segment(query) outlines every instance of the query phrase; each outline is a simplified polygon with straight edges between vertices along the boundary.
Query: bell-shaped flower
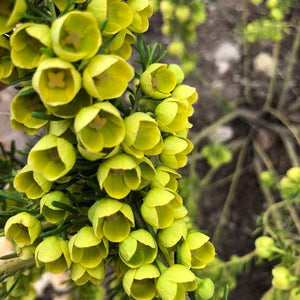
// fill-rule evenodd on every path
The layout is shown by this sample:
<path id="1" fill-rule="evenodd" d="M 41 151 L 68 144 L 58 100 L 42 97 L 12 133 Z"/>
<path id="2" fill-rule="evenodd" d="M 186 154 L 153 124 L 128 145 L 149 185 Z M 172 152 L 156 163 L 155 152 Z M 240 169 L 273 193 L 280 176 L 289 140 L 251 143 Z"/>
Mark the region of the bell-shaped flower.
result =
<path id="1" fill-rule="evenodd" d="M 280 290 L 287 290 L 291 288 L 293 280 L 293 277 L 290 272 L 286 267 L 282 266 L 277 266 L 272 269 L 272 273 L 273 277 L 272 282 L 273 287 Z"/>
<path id="2" fill-rule="evenodd" d="M 54 205 L 53 204 L 54 201 L 67 205 L 71 207 L 72 207 L 72 203 L 71 201 L 63 192 L 59 191 L 53 191 L 43 196 L 40 202 L 40 212 L 45 218 L 49 223 L 53 223 L 54 224 L 59 222 L 63 220 L 69 215 L 68 211 L 65 210 Z"/>
<path id="3" fill-rule="evenodd" d="M 178 264 L 174 264 L 164 271 L 158 280 L 156 285 L 157 291 L 162 300 L 173 300 L 186 299 L 186 292 L 192 291 L 196 290 L 197 286 L 196 278 L 193 272 L 186 267 Z"/>
<path id="4" fill-rule="evenodd" d="M 141 182 L 137 189 L 138 190 L 139 190 L 149 185 L 150 183 L 153 179 L 155 175 L 155 169 L 150 159 L 144 157 L 140 159 L 136 159 L 136 160 L 141 171 Z"/>
<path id="5" fill-rule="evenodd" d="M 162 131 L 167 132 L 174 134 L 192 126 L 188 121 L 189 109 L 188 102 L 185 100 L 179 100 L 175 98 L 167 98 L 158 104 L 155 110 L 156 120 L 159 126 Z"/>
<path id="6" fill-rule="evenodd" d="M 80 74 L 71 63 L 62 60 L 58 58 L 49 58 L 42 61 L 37 68 L 33 76 L 32 81 L 32 85 L 34 89 L 38 92 L 42 101 L 47 105 L 53 106 L 62 105 L 66 104 L 72 101 L 81 88 L 81 76 Z"/>
<path id="7" fill-rule="evenodd" d="M 163 188 L 154 188 L 149 191 L 144 199 L 143 203 L 141 207 L 141 213 L 145 221 L 152 226 L 158 229 L 168 228 L 174 221 L 175 215 L 175 209 L 182 207 L 182 198 L 178 194 L 171 190 Z"/>
<path id="8" fill-rule="evenodd" d="M 143 229 L 138 229 L 140 230 L 132 231 L 130 234 L 119 246 L 119 255 L 123 262 L 131 268 L 137 268 L 145 264 L 148 264 L 153 262 L 157 256 L 157 245 L 152 235 L 147 231 Z"/>
<path id="9" fill-rule="evenodd" d="M 172 93 L 172 97 L 181 100 L 187 100 L 189 104 L 189 115 L 187 116 L 191 116 L 193 114 L 194 110 L 192 106 L 198 99 L 198 94 L 195 88 L 187 85 L 178 85 L 174 90 Z"/>
<path id="10" fill-rule="evenodd" d="M 164 145 L 162 153 L 160 155 L 160 159 L 162 163 L 168 167 L 175 169 L 181 168 L 185 166 L 187 162 L 187 156 L 193 149 L 193 144 L 187 139 L 183 137 L 172 136 L 168 136 L 164 141 Z"/>
<path id="11" fill-rule="evenodd" d="M 11 114 L 10 122 L 10 126 L 15 130 L 25 131 L 28 135 L 32 135 L 36 134 L 39 130 L 39 129 L 30 128 L 19 122 L 14 119 L 12 115 Z"/>
<path id="12" fill-rule="evenodd" d="M 16 253 L 17 253 L 19 258 L 23 260 L 27 260 L 33 257 L 34 257 L 35 250 L 38 244 L 36 240 L 33 244 L 24 246 L 19 246 L 17 245 L 16 249 Z"/>
<path id="13" fill-rule="evenodd" d="M 164 166 L 158 166 L 156 169 L 156 173 L 154 178 L 152 182 L 151 181 L 151 186 L 152 188 L 157 187 L 165 187 L 174 191 L 177 191 L 178 185 L 178 183 L 177 179 L 181 178 L 181 175 L 174 170 L 168 167 Z"/>
<path id="14" fill-rule="evenodd" d="M 90 161 L 95 161 L 101 159 L 106 159 L 111 157 L 114 156 L 119 153 L 120 147 L 118 144 L 116 147 L 108 148 L 104 148 L 99 152 L 92 152 L 88 150 L 82 145 L 81 146 L 80 141 L 77 146 L 78 146 L 78 150 L 81 155 L 86 159 Z"/>
<path id="15" fill-rule="evenodd" d="M 102 42 L 102 38 L 98 26 L 96 18 L 90 12 L 76 11 L 72 11 L 55 20 L 52 24 L 51 30 L 51 34 L 53 45 L 53 49 L 57 56 L 66 61 L 74 62 L 83 59 L 88 59 L 94 56 L 97 52 Z"/>
<path id="16" fill-rule="evenodd" d="M 7 78 L 12 74 L 14 67 L 10 57 L 11 53 L 11 48 L 8 39 L 4 36 L 0 36 L 0 80 Z"/>
<path id="17" fill-rule="evenodd" d="M 152 16 L 153 10 L 149 0 L 128 0 L 127 3 L 131 9 L 133 13 L 133 18 L 132 22 L 129 27 L 130 30 L 134 32 L 141 33 L 146 32 L 148 29 L 149 25 L 149 21 L 148 19 Z"/>
<path id="18" fill-rule="evenodd" d="M 163 99 L 171 96 L 171 92 L 173 91 L 177 84 L 177 79 L 175 73 L 168 69 L 167 64 L 155 63 L 147 67 L 144 73 L 141 74 L 140 81 L 141 87 L 144 93 L 149 97 L 155 99 Z"/>
<path id="19" fill-rule="evenodd" d="M 13 27 L 22 18 L 22 14 L 26 12 L 27 8 L 26 1 L 24 0 L 4 0 L 6 1 L 1 1 L 0 6 L 0 35 L 4 34 L 10 31 Z"/>
<path id="20" fill-rule="evenodd" d="M 25 23 L 17 27 L 11 36 L 10 43 L 12 48 L 11 53 L 11 58 L 13 63 L 18 67 L 26 69 L 31 69 L 35 68 L 39 65 L 41 61 L 48 57 L 42 52 L 41 48 L 43 47 L 50 48 L 52 43 L 51 42 L 50 28 L 46 25 L 42 24 L 29 23 Z"/>
<path id="21" fill-rule="evenodd" d="M 97 238 L 101 239 L 104 235 L 104 237 L 111 242 L 118 243 L 123 241 L 129 236 L 131 228 L 135 226 L 135 222 L 134 217 L 132 210 L 130 206 L 126 204 L 113 199 L 106 198 L 98 201 L 88 210 L 88 217 L 93 226 L 94 231 L 97 237 Z"/>
<path id="22" fill-rule="evenodd" d="M 71 260 L 68 248 L 68 242 L 57 236 L 51 236 L 44 239 L 37 247 L 35 251 L 35 259 L 37 267 L 41 267 L 45 264 L 46 269 L 51 272 L 56 274 L 61 273 L 67 270 L 71 265 Z"/>
<path id="23" fill-rule="evenodd" d="M 129 81 L 133 78 L 134 74 L 133 68 L 124 60 L 120 57 L 115 55 L 97 55 L 90 60 L 83 73 L 83 85 L 84 87 L 90 95 L 100 100 L 117 98 L 121 96 L 126 89 Z"/>
<path id="24" fill-rule="evenodd" d="M 6 238 L 11 238 L 19 246 L 31 245 L 38 237 L 41 231 L 41 224 L 39 220 L 34 216 L 26 212 L 21 212 L 9 218 L 5 224 L 4 231 Z"/>
<path id="25" fill-rule="evenodd" d="M 183 71 L 181 67 L 177 64 L 169 64 L 168 67 L 168 69 L 174 73 L 176 77 L 177 83 L 177 85 L 181 84 L 183 81 L 185 76 Z"/>
<path id="26" fill-rule="evenodd" d="M 107 5 L 108 1 L 106 0 L 90 0 L 88 3 L 87 7 L 87 11 L 93 14 L 97 21 L 99 26 L 103 24 L 103 23 L 107 18 Z"/>
<path id="27" fill-rule="evenodd" d="M 125 128 L 123 120 L 119 112 L 115 106 L 108 102 L 100 102 L 91 106 L 83 108 L 80 110 L 75 119 L 74 124 L 75 131 L 77 135 L 78 140 L 82 146 L 91 152 L 101 152 L 105 148 L 112 148 L 118 145 L 123 141 L 125 133 Z"/>
<path id="28" fill-rule="evenodd" d="M 70 273 L 71 278 L 75 283 L 75 284 L 80 286 L 85 284 L 89 281 L 96 285 L 100 284 L 103 280 L 105 277 L 105 268 L 104 261 L 94 268 L 86 268 L 84 267 L 80 264 L 73 263 L 71 266 L 71 275 Z"/>
<path id="29" fill-rule="evenodd" d="M 137 158 L 141 158 L 145 155 L 149 155 L 154 156 L 159 154 L 162 152 L 163 144 L 161 133 L 155 120 L 147 114 L 140 112 L 136 112 L 127 117 L 124 121 L 126 130 L 125 135 L 124 141 L 122 143 L 122 149 L 129 154 L 136 156 Z"/>
<path id="30" fill-rule="evenodd" d="M 123 286 L 125 291 L 127 295 L 137 300 L 149 300 L 155 298 L 157 293 L 156 288 L 156 281 L 160 274 L 159 270 L 153 265 L 149 264 L 145 264 L 135 269 L 131 269 L 126 272 L 123 278 Z"/>
<path id="31" fill-rule="evenodd" d="M 35 145 L 31 150 L 28 157 L 28 163 L 32 168 L 36 172 L 42 173 L 45 178 L 50 181 L 54 181 L 62 177 L 68 173 L 73 167 L 75 163 L 76 157 L 75 151 L 71 143 L 64 139 L 58 137 L 54 135 L 46 135 L 38 141 Z"/>
<path id="32" fill-rule="evenodd" d="M 76 136 L 73 132 L 73 126 L 72 119 L 62 119 L 64 120 L 54 121 L 49 121 L 48 126 L 48 134 L 57 136 L 65 139 L 72 143 L 75 143 L 76 141 Z"/>
<path id="33" fill-rule="evenodd" d="M 81 108 L 89 106 L 92 104 L 92 97 L 84 90 L 86 89 L 80 89 L 80 90 L 72 101 L 66 104 L 62 105 L 54 106 L 48 105 L 46 104 L 45 106 L 50 113 L 61 118 L 67 119 L 72 118 L 74 118 L 80 110 Z"/>
<path id="34" fill-rule="evenodd" d="M 187 233 L 187 227 L 186 223 L 182 220 L 175 220 L 173 224 L 166 228 L 159 231 L 158 236 L 158 241 L 159 245 L 163 247 L 169 251 L 175 252 L 179 243 L 186 239 Z"/>
<path id="35" fill-rule="evenodd" d="M 37 94 L 23 95 L 19 95 L 29 89 L 31 87 L 24 87 L 20 92 L 13 100 L 10 107 L 11 113 L 11 119 L 14 120 L 28 128 L 39 129 L 43 126 L 49 122 L 46 120 L 38 119 L 31 115 L 34 112 L 42 112 L 46 113 L 46 109 Z"/>
<path id="36" fill-rule="evenodd" d="M 103 35 L 109 35 L 114 34 L 128 27 L 131 23 L 133 18 L 133 14 L 131 9 L 130 8 L 127 3 L 123 2 L 120 0 L 108 0 L 107 3 L 107 23 L 103 31 Z"/>
<path id="37" fill-rule="evenodd" d="M 179 251 L 180 263 L 184 265 L 189 268 L 199 269 L 203 269 L 215 256 L 215 249 L 213 245 L 209 240 L 208 236 L 202 233 L 198 232 L 189 232 L 185 240 L 180 246 Z"/>
<path id="38" fill-rule="evenodd" d="M 107 159 L 100 163 L 97 173 L 97 178 L 101 189 L 105 189 L 105 190 L 109 196 L 116 199 L 120 199 L 124 198 L 128 195 L 131 190 L 136 190 L 140 187 L 141 181 L 141 170 L 139 166 L 137 161 L 129 155 L 121 153 Z"/>
<path id="39" fill-rule="evenodd" d="M 213 281 L 209 278 L 200 279 L 202 278 L 196 278 L 198 286 L 197 287 L 196 294 L 202 298 L 200 299 L 205 299 L 203 300 L 210 299 L 214 295 L 215 289 Z"/>
<path id="40" fill-rule="evenodd" d="M 69 241 L 69 250 L 72 262 L 80 264 L 82 267 L 90 269 L 95 268 L 107 257 L 108 253 L 108 240 L 101 238 L 102 239 L 97 238 L 92 227 L 88 226 L 85 226 L 78 231 Z"/>
<path id="41" fill-rule="evenodd" d="M 104 53 L 107 54 L 111 54 L 116 55 L 121 57 L 125 60 L 127 60 L 131 57 L 132 49 L 131 44 L 134 44 L 136 40 L 134 35 L 127 29 L 123 29 L 123 30 L 119 32 L 105 50 Z M 112 38 L 111 34 L 110 36 L 105 36 L 103 40 L 103 44 L 105 44 Z"/>
<path id="42" fill-rule="evenodd" d="M 28 198 L 33 199 L 38 199 L 40 198 L 50 190 L 53 184 L 52 182 L 47 180 L 42 174 L 35 172 L 32 169 L 29 165 L 24 165 L 26 166 L 19 170 L 14 179 L 14 186 L 17 191 L 25 193 Z"/>
<path id="43" fill-rule="evenodd" d="M 261 236 L 255 240 L 255 254 L 261 258 L 265 259 L 269 258 L 274 254 L 274 250 L 276 250 L 275 242 L 271 237 L 265 236 Z"/>

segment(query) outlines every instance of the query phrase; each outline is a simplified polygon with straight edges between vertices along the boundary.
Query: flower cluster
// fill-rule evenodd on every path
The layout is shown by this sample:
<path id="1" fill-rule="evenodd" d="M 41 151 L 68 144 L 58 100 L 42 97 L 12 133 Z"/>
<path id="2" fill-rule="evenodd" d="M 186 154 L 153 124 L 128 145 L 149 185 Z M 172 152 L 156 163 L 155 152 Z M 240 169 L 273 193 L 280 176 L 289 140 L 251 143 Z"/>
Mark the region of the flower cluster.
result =
<path id="1" fill-rule="evenodd" d="M 194 147 L 187 137 L 191 125 L 187 119 L 193 114 L 192 105 L 198 98 L 195 88 L 183 84 L 184 74 L 179 66 L 172 64 L 166 65 L 150 58 L 139 75 L 127 61 L 131 54 L 131 44 L 135 42 L 135 33 L 141 33 L 147 30 L 152 9 L 147 0 L 128 0 L 54 1 L 54 6 L 39 7 L 43 13 L 52 14 L 53 19 L 43 22 L 32 22 L 20 23 L 22 13 L 35 11 L 29 1 L 14 0 L 7 6 L 0 5 L 0 14 L 11 16 L 0 27 L 2 34 L 2 53 L 2 81 L 10 81 L 17 78 L 23 87 L 11 103 L 11 124 L 13 128 L 25 130 L 28 134 L 35 134 L 43 128 L 46 134 L 30 149 L 26 166 L 19 170 L 14 180 L 14 189 L 25 194 L 28 200 L 27 209 L 9 218 L 5 226 L 5 237 L 12 239 L 17 246 L 22 259 L 29 259 L 33 254 L 37 266 L 58 274 L 69 269 L 71 279 L 78 285 L 101 283 L 106 275 L 106 264 L 112 265 L 127 294 L 135 299 L 185 299 L 187 292 L 194 291 L 208 299 L 213 295 L 213 285 L 210 280 L 197 278 L 190 269 L 202 269 L 214 258 L 215 250 L 208 236 L 188 226 L 186 220 L 187 211 L 177 190 L 179 174 L 176 170 L 187 165 L 187 156 Z M 133 78 L 137 79 L 135 84 L 128 85 Z"/>

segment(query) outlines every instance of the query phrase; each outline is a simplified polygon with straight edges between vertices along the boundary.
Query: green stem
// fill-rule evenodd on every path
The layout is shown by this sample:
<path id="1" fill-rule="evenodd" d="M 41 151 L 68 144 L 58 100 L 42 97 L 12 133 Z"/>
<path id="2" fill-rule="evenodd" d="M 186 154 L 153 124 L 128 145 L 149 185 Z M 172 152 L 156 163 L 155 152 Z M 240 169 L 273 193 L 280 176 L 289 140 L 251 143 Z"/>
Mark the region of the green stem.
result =
<path id="1" fill-rule="evenodd" d="M 8 275 L 12 275 L 16 273 L 18 271 L 25 268 L 27 269 L 35 264 L 34 258 L 27 259 L 29 260 L 16 259 L 10 262 L 5 263 L 5 264 L 0 266 L 0 277 Z"/>

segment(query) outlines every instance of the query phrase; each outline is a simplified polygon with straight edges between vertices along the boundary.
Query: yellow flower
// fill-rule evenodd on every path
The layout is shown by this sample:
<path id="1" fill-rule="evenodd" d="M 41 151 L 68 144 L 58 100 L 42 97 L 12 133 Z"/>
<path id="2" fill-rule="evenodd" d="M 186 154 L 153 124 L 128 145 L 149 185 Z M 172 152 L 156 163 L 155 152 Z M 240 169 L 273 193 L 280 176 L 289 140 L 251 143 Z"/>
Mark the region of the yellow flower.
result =
<path id="1" fill-rule="evenodd" d="M 8 39 L 4 36 L 0 36 L 0 80 L 7 78 L 12 74 L 14 67 L 10 57 L 11 54 L 10 53 L 11 48 Z"/>
<path id="2" fill-rule="evenodd" d="M 100 100 L 117 98 L 121 96 L 126 89 L 129 81 L 133 78 L 134 72 L 133 68 L 124 60 L 120 57 L 113 55 L 97 55 L 90 60 L 88 64 L 83 73 L 83 84 L 88 93 L 94 97 Z"/>
<path id="3" fill-rule="evenodd" d="M 73 263 L 71 266 L 71 278 L 75 283 L 75 284 L 80 286 L 85 284 L 89 281 L 96 285 L 100 284 L 102 282 L 105 277 L 105 268 L 104 261 L 97 266 L 98 267 L 92 268 L 86 268 L 84 267 L 80 264 Z"/>
<path id="4" fill-rule="evenodd" d="M 156 174 L 152 182 L 151 181 L 151 186 L 152 188 L 157 187 L 165 187 L 170 189 L 174 191 L 177 191 L 178 185 L 177 179 L 181 178 L 181 175 L 174 170 L 165 166 L 160 166 L 156 168 Z"/>
<path id="5" fill-rule="evenodd" d="M 62 60 L 58 58 L 48 58 L 41 62 L 41 63 L 37 68 L 33 76 L 32 83 L 33 88 L 37 91 L 40 96 L 41 100 L 47 105 L 53 106 L 62 105 L 66 104 L 72 101 L 81 88 L 81 76 L 80 74 L 71 63 Z"/>
<path id="6" fill-rule="evenodd" d="M 90 12 L 72 11 L 57 19 L 53 23 L 51 29 L 51 35 L 53 43 L 53 47 L 54 51 L 61 59 L 72 62 L 93 57 L 100 47 L 102 40 L 96 19 Z"/>

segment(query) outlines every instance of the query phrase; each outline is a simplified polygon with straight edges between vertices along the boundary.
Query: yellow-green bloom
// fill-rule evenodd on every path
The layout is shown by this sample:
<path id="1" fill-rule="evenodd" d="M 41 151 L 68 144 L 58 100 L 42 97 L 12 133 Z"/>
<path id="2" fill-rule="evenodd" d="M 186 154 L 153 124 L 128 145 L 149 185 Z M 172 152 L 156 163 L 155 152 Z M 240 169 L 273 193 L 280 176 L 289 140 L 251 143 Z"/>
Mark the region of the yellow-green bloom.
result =
<path id="1" fill-rule="evenodd" d="M 31 245 L 38 237 L 41 231 L 41 224 L 39 220 L 38 220 L 32 215 L 26 212 L 21 212 L 9 218 L 5 224 L 4 231 L 6 238 L 11 238 L 19 246 Z"/>
<path id="2" fill-rule="evenodd" d="M 84 267 L 80 264 L 73 263 L 71 266 L 71 278 L 75 283 L 75 284 L 80 286 L 85 284 L 89 281 L 96 285 L 100 284 L 103 280 L 105 277 L 105 268 L 104 261 L 94 268 L 86 268 Z"/>
<path id="3" fill-rule="evenodd" d="M 40 211 L 41 213 L 49 223 L 57 223 L 65 219 L 69 214 L 68 212 L 58 207 L 53 205 L 52 202 L 56 201 L 57 202 L 68 205 L 68 206 L 72 206 L 72 202 L 71 201 L 63 192 L 59 191 L 55 191 L 47 194 L 43 196 L 40 202 Z"/>
<path id="4" fill-rule="evenodd" d="M 144 93 L 149 97 L 155 99 L 163 99 L 171 96 L 171 92 L 173 91 L 177 84 L 177 78 L 173 71 L 169 70 L 167 64 L 155 63 L 149 66 L 144 73 L 142 73 L 140 80 L 141 87 Z"/>
<path id="5" fill-rule="evenodd" d="M 28 198 L 33 199 L 38 199 L 48 192 L 51 188 L 53 184 L 52 182 L 48 180 L 41 174 L 33 171 L 31 167 L 27 165 L 20 170 L 19 170 L 17 174 L 14 179 L 14 186 L 17 191 L 25 193 Z"/>
<path id="6" fill-rule="evenodd" d="M 129 29 L 133 31 L 133 32 L 142 33 L 148 30 L 149 25 L 149 21 L 148 20 L 151 16 L 153 12 L 152 6 L 149 4 L 149 0 L 128 0 L 127 3 L 131 9 L 133 13 L 133 18 L 132 22 L 129 27 Z"/>
<path id="7" fill-rule="evenodd" d="M 26 12 L 27 7 L 26 2 L 25 0 L 6 0 L 0 2 L 0 35 L 1 35 L 10 31 L 17 22 L 22 18 L 22 14 Z"/>
<path id="8" fill-rule="evenodd" d="M 182 207 L 182 198 L 178 194 L 171 190 L 163 188 L 154 188 L 149 191 L 145 198 L 141 207 L 141 213 L 145 221 L 152 226 L 159 229 L 167 228 L 173 223 L 175 218 L 176 218 L 175 209 Z"/>
<path id="9" fill-rule="evenodd" d="M 192 126 L 188 121 L 189 111 L 189 106 L 187 101 L 181 100 L 176 99 L 171 97 L 166 99 L 159 103 L 155 110 L 156 119 L 159 126 L 162 131 L 167 132 L 174 134 Z"/>
<path id="10" fill-rule="evenodd" d="M 45 265 L 46 269 L 51 272 L 56 274 L 61 273 L 65 271 L 70 267 L 71 263 L 70 255 L 68 248 L 68 242 L 59 237 L 55 236 L 51 236 L 44 239 L 37 247 L 35 251 L 35 259 L 37 267 L 42 267 L 42 265 Z"/>
<path id="11" fill-rule="evenodd" d="M 80 110 L 81 108 L 89 106 L 92 104 L 92 97 L 84 90 L 86 89 L 80 89 L 80 90 L 72 101 L 66 104 L 62 105 L 54 106 L 48 105 L 46 104 L 45 106 L 51 114 L 65 119 L 74 118 Z"/>
<path id="12" fill-rule="evenodd" d="M 115 146 L 117 147 L 109 148 L 103 148 L 102 151 L 98 152 L 92 152 L 88 150 L 82 145 L 81 146 L 80 141 L 77 146 L 78 146 L 78 150 L 81 155 L 86 159 L 90 161 L 95 161 L 101 159 L 106 159 L 111 157 L 114 156 L 119 153 L 120 147 L 120 145 Z"/>
<path id="13" fill-rule="evenodd" d="M 187 116 L 191 116 L 194 112 L 194 110 L 192 106 L 198 99 L 198 94 L 195 88 L 187 85 L 178 85 L 174 90 L 172 93 L 172 97 L 181 100 L 187 100 L 189 104 L 189 115 Z"/>
<path id="14" fill-rule="evenodd" d="M 189 232 L 185 240 L 180 246 L 179 252 L 180 262 L 184 265 L 189 268 L 201 269 L 205 267 L 215 256 L 215 250 L 213 244 L 209 241 L 209 237 L 203 233 L 197 232 Z"/>
<path id="15" fill-rule="evenodd" d="M 64 139 L 53 135 L 46 135 L 38 141 L 35 145 L 31 150 L 28 157 L 28 163 L 32 168 L 36 172 L 42 173 L 45 178 L 50 181 L 54 181 L 67 174 L 71 170 L 75 163 L 76 157 L 75 151 L 71 143 Z"/>
<path id="16" fill-rule="evenodd" d="M 214 294 L 215 290 L 213 281 L 209 278 L 199 279 L 201 278 L 196 278 L 198 286 L 197 287 L 196 294 L 200 296 L 202 300 L 203 299 L 210 299 Z"/>
<path id="17" fill-rule="evenodd" d="M 46 112 L 46 110 L 38 95 L 39 94 L 22 95 L 24 96 L 18 94 L 13 100 L 10 107 L 11 113 L 11 119 L 14 120 L 28 128 L 33 129 L 39 129 L 49 121 L 45 120 L 38 119 L 32 116 L 32 112 Z M 24 87 L 20 92 L 21 93 L 31 88 L 29 87 Z"/>
<path id="18" fill-rule="evenodd" d="M 119 32 L 105 50 L 104 53 L 109 54 L 107 53 L 119 56 L 126 60 L 130 58 L 132 51 L 131 44 L 134 44 L 136 40 L 134 35 L 127 29 L 123 29 L 123 30 Z M 108 36 L 105 36 L 103 40 L 103 44 L 104 44 L 109 41 L 112 37 L 112 35 Z"/>
<path id="19" fill-rule="evenodd" d="M 126 89 L 129 81 L 133 78 L 134 74 L 133 68 L 124 60 L 122 58 L 115 55 L 95 55 L 89 62 L 83 73 L 83 84 L 88 93 L 94 97 L 100 100 L 117 98 L 121 96 Z"/>
<path id="20" fill-rule="evenodd" d="M 10 57 L 11 55 L 11 48 L 8 39 L 4 36 L 0 36 L 0 80 L 7 78 L 12 74 L 14 67 Z"/>
<path id="21" fill-rule="evenodd" d="M 270 258 L 274 252 L 274 251 L 276 248 L 274 240 L 270 237 L 265 236 L 261 236 L 255 240 L 255 251 L 256 255 L 262 258 L 267 259 L 265 258 Z"/>
<path id="22" fill-rule="evenodd" d="M 124 140 L 122 144 L 124 151 L 141 159 L 145 155 L 149 155 L 153 156 L 161 153 L 163 145 L 163 141 L 161 135 L 158 125 L 154 119 L 147 114 L 140 112 L 136 112 L 129 116 L 124 120 L 126 131 Z"/>
<path id="23" fill-rule="evenodd" d="M 88 5 L 87 7 L 87 11 L 91 12 L 95 17 L 97 21 L 99 26 L 106 20 L 107 16 L 107 5 L 108 1 L 106 0 L 91 0 Z"/>
<path id="24" fill-rule="evenodd" d="M 19 258 L 23 260 L 27 260 L 33 257 L 38 243 L 36 240 L 33 244 L 24 246 L 19 246 L 17 245 L 16 249 L 16 253 L 17 253 Z"/>
<path id="25" fill-rule="evenodd" d="M 294 167 L 290 169 L 287 172 L 286 176 L 281 179 L 280 184 L 280 192 L 282 197 L 287 200 L 288 199 L 295 199 L 299 198 L 300 194 L 300 168 L 298 167 Z"/>
<path id="26" fill-rule="evenodd" d="M 42 24 L 29 23 L 25 23 L 17 27 L 13 33 L 10 39 L 10 43 L 12 48 L 11 53 L 11 58 L 13 63 L 18 67 L 26 69 L 32 69 L 36 67 L 48 56 L 41 51 L 41 47 L 46 47 L 50 48 L 52 43 L 51 42 L 50 28 L 46 25 Z"/>
<path id="27" fill-rule="evenodd" d="M 92 227 L 88 226 L 85 226 L 78 231 L 69 241 L 69 250 L 72 262 L 80 264 L 82 267 L 90 269 L 95 268 L 107 257 L 108 253 L 108 240 L 101 238 L 97 238 Z"/>
<path id="28" fill-rule="evenodd" d="M 101 152 L 105 148 L 112 148 L 118 145 L 123 141 L 125 133 L 125 128 L 123 120 L 119 112 L 115 106 L 108 102 L 101 102 L 88 107 L 82 108 L 77 115 L 75 119 L 74 124 L 75 131 L 77 135 L 78 140 L 82 146 L 91 152 Z"/>
<path id="29" fill-rule="evenodd" d="M 154 178 L 152 182 L 151 181 L 151 186 L 152 188 L 157 187 L 165 187 L 174 191 L 177 191 L 178 185 L 178 183 L 177 179 L 181 178 L 181 175 L 174 170 L 168 167 L 164 166 L 158 166 L 156 169 L 156 173 Z"/>
<path id="30" fill-rule="evenodd" d="M 141 170 L 139 166 L 137 161 L 132 157 L 126 154 L 118 154 L 105 160 L 100 164 L 97 173 L 97 178 L 101 189 L 105 189 L 105 190 L 109 196 L 116 199 L 120 199 L 124 198 L 128 195 L 131 190 L 135 190 L 139 189 L 141 182 Z"/>
<path id="31" fill-rule="evenodd" d="M 164 141 L 164 147 L 162 152 L 160 155 L 160 159 L 162 163 L 168 167 L 176 169 L 181 168 L 185 166 L 187 162 L 187 156 L 193 149 L 193 144 L 187 139 L 183 137 L 172 136 L 168 136 Z"/>
<path id="32" fill-rule="evenodd" d="M 38 92 L 40 96 L 42 101 L 46 104 L 52 106 L 63 105 L 71 102 L 79 91 L 81 87 L 81 76 L 80 74 L 71 63 L 62 60 L 58 58 L 49 58 L 42 61 L 37 68 L 33 76 L 32 81 L 32 85 L 34 89 Z"/>
<path id="33" fill-rule="evenodd" d="M 137 190 L 139 190 L 149 185 L 150 183 L 153 179 L 155 175 L 155 169 L 150 159 L 143 157 L 144 158 L 140 159 L 137 160 L 139 168 L 140 168 L 141 172 L 141 182 Z"/>
<path id="34" fill-rule="evenodd" d="M 106 198 L 98 201 L 88 210 L 88 218 L 92 223 L 95 234 L 100 240 L 103 236 L 107 239 L 112 242 L 118 243 L 123 241 L 127 238 L 130 233 L 131 227 L 135 227 L 135 222 L 132 210 L 130 206 L 126 204 L 113 199 Z"/>
<path id="35" fill-rule="evenodd" d="M 62 11 L 66 9 L 70 2 L 68 1 L 70 0 L 53 0 L 54 3 L 60 11 Z M 69 8 L 71 9 L 75 8 L 74 7 L 74 5 Z"/>
<path id="36" fill-rule="evenodd" d="M 282 290 L 287 290 L 291 288 L 292 283 L 293 279 L 291 274 L 289 270 L 286 267 L 282 266 L 277 266 L 272 269 L 273 280 L 272 278 L 272 285 L 276 288 Z"/>
<path id="37" fill-rule="evenodd" d="M 107 3 L 107 17 L 108 21 L 103 31 L 103 35 L 109 35 L 114 34 L 128 27 L 131 23 L 133 18 L 133 14 L 131 9 L 130 8 L 127 3 L 123 2 L 120 0 L 108 0 Z"/>
<path id="38" fill-rule="evenodd" d="M 140 230 L 132 231 L 130 234 L 119 246 L 119 255 L 123 262 L 131 268 L 136 268 L 146 264 L 152 263 L 155 259 L 157 255 L 157 245 L 155 240 L 149 232 L 143 229 L 138 229 Z"/>
<path id="39" fill-rule="evenodd" d="M 76 135 L 73 133 L 72 124 L 73 126 L 72 119 L 63 119 L 65 120 L 53 121 L 49 121 L 48 126 L 48 134 L 57 136 L 65 139 L 71 142 L 71 143 L 76 142 Z"/>
<path id="40" fill-rule="evenodd" d="M 154 298 L 157 294 L 156 289 L 156 281 L 160 274 L 159 270 L 153 265 L 149 264 L 145 264 L 136 269 L 131 269 L 126 272 L 123 278 L 123 285 L 124 289 L 128 296 L 130 296 L 138 300 L 149 300 Z"/>
<path id="41" fill-rule="evenodd" d="M 157 281 L 157 291 L 162 300 L 182 300 L 186 299 L 186 292 L 196 290 L 197 286 L 196 278 L 193 272 L 191 272 L 187 267 L 178 264 L 174 264 L 164 271 Z"/>
<path id="42" fill-rule="evenodd" d="M 57 56 L 64 60 L 72 62 L 93 57 L 97 52 L 101 44 L 102 39 L 96 19 L 92 13 L 80 11 L 72 11 L 57 19 L 53 23 L 51 29 L 51 35 L 53 43 L 53 49 Z"/>
<path id="43" fill-rule="evenodd" d="M 14 119 L 12 115 L 11 114 L 10 122 L 10 126 L 15 130 L 20 130 L 25 131 L 28 135 L 32 135 L 36 134 L 39 130 L 39 129 L 30 128 L 19 122 Z"/>

